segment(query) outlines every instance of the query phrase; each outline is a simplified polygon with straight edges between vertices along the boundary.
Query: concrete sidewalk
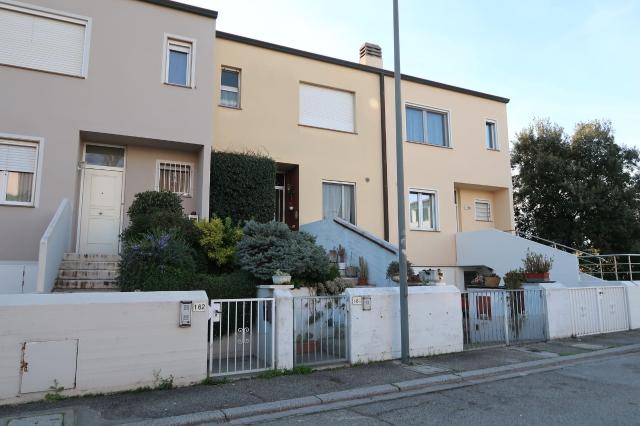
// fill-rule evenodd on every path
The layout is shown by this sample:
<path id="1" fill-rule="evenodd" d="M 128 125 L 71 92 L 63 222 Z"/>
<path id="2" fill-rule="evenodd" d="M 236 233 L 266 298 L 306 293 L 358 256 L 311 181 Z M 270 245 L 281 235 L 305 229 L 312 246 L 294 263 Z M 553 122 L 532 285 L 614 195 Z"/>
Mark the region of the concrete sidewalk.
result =
<path id="1" fill-rule="evenodd" d="M 412 365 L 406 366 L 394 361 L 357 366 L 316 371 L 310 374 L 283 376 L 266 379 L 257 378 L 236 380 L 229 383 L 210 385 L 201 385 L 171 390 L 136 392 L 68 399 L 55 402 L 42 402 L 0 407 L 0 426 L 4 426 L 11 418 L 50 414 L 64 414 L 66 424 L 85 425 L 108 425 L 141 422 L 145 424 L 198 424 L 202 422 L 219 422 L 298 408 L 330 404 L 379 395 L 384 395 L 413 390 L 436 391 L 452 386 L 472 385 L 479 380 L 498 380 L 502 377 L 557 368 L 597 357 L 640 351 L 640 330 L 618 333 L 508 347 L 486 348 L 439 356 L 413 359 Z"/>

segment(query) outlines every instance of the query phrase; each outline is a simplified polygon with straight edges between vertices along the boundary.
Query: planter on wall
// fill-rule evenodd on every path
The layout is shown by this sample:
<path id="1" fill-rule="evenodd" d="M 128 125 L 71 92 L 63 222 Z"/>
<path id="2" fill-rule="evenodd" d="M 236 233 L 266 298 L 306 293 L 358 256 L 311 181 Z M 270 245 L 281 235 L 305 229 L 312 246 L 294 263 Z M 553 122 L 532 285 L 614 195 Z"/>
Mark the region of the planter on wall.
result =
<path id="1" fill-rule="evenodd" d="M 540 282 L 549 281 L 550 276 L 550 272 L 546 272 L 542 273 L 525 273 L 525 275 L 527 282 Z"/>
<path id="2" fill-rule="evenodd" d="M 501 278 L 498 276 L 488 276 L 484 277 L 484 283 L 485 287 L 497 288 L 499 286 Z"/>
<path id="3" fill-rule="evenodd" d="M 274 285 L 285 285 L 289 284 L 291 280 L 291 276 L 289 275 L 275 275 L 273 276 L 272 277 L 272 281 Z"/>

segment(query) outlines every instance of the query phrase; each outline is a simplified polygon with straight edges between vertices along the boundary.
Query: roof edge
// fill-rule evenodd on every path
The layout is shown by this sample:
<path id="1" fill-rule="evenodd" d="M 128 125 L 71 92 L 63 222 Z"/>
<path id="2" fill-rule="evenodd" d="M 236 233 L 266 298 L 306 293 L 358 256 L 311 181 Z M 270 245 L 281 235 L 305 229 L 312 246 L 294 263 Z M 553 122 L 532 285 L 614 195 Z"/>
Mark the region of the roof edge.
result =
<path id="1" fill-rule="evenodd" d="M 216 31 L 216 37 L 223 39 L 237 42 L 280 52 L 323 62 L 371 73 L 380 74 L 393 77 L 395 72 L 341 59 L 298 49 L 272 43 L 222 31 Z M 510 99 L 503 97 L 447 84 L 409 75 L 402 74 L 403 80 L 464 94 L 503 103 L 509 103 Z"/>
<path id="2" fill-rule="evenodd" d="M 166 7 L 185 12 L 195 14 L 213 19 L 217 19 L 218 15 L 217 11 L 191 5 L 170 0 L 138 0 L 140 1 L 161 6 Z"/>

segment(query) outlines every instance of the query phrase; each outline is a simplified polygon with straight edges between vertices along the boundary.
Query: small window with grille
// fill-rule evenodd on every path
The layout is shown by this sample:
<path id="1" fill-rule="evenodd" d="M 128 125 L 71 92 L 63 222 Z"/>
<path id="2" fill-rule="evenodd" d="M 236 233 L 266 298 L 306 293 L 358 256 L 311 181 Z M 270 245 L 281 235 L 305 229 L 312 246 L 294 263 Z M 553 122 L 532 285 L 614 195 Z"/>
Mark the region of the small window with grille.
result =
<path id="1" fill-rule="evenodd" d="M 483 200 L 475 200 L 475 217 L 476 221 L 491 222 L 491 207 L 489 201 Z"/>
<path id="2" fill-rule="evenodd" d="M 187 197 L 192 197 L 192 164 L 188 163 L 171 161 L 158 161 L 156 175 L 156 190 L 161 191 L 168 191 Z"/>

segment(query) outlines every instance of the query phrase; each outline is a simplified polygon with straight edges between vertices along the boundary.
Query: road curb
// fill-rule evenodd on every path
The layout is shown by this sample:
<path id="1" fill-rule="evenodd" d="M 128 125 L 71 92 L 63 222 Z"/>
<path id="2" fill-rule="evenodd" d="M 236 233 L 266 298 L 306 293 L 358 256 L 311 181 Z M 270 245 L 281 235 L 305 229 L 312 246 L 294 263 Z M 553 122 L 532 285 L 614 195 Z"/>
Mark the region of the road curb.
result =
<path id="1" fill-rule="evenodd" d="M 251 418 L 254 422 L 273 414 L 292 411 L 301 414 L 325 409 L 332 410 L 345 405 L 357 405 L 377 398 L 381 399 L 397 397 L 401 394 L 405 395 L 418 394 L 441 391 L 463 386 L 470 386 L 496 380 L 503 380 L 552 370 L 583 361 L 614 355 L 620 355 L 640 351 L 640 343 L 573 355 L 531 361 L 503 366 L 467 371 L 454 374 L 450 373 L 429 377 L 381 385 L 371 386 L 304 397 L 189 414 L 122 424 L 125 426 L 148 426 L 152 425 L 169 426 L 188 426 L 206 423 L 220 423 Z"/>

